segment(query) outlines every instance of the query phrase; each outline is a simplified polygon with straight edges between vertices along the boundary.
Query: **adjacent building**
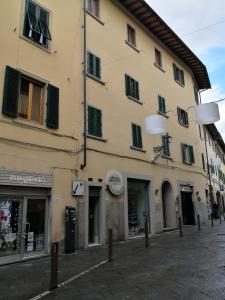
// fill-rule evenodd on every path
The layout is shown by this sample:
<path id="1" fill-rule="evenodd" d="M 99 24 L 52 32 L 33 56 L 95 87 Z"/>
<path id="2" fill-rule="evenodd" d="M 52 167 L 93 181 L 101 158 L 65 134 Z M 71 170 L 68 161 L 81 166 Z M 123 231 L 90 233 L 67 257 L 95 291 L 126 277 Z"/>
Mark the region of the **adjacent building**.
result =
<path id="1" fill-rule="evenodd" d="M 142 0 L 68 0 L 66 5 L 60 1 L 38 0 L 12 0 L 1 2 L 0 16 L 1 22 L 0 35 L 2 43 L 0 61 L 0 103 L 2 110 L 0 117 L 1 130 L 0 141 L 0 264 L 47 254 L 52 241 L 63 242 L 65 234 L 65 207 L 76 208 L 76 247 L 86 247 L 105 243 L 107 238 L 107 228 L 113 228 L 114 240 L 123 240 L 143 234 L 146 219 L 152 234 L 177 227 L 179 216 L 184 225 L 194 225 L 198 213 L 203 223 L 208 219 L 207 204 L 208 175 L 203 166 L 204 145 L 195 120 L 193 107 L 199 103 L 198 91 L 210 88 L 210 83 L 205 66 L 157 14 Z M 148 135 L 144 128 L 145 116 L 159 114 L 167 118 L 168 132 L 161 136 Z M 224 145 L 221 139 L 219 144 L 220 154 L 224 159 Z"/>

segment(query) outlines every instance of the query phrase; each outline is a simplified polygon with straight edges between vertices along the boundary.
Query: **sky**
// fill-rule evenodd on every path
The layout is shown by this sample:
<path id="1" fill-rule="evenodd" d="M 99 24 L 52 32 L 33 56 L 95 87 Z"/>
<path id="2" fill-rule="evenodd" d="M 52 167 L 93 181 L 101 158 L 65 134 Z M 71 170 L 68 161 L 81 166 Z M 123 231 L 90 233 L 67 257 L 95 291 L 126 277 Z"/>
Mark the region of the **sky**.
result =
<path id="1" fill-rule="evenodd" d="M 218 0 L 214 1 L 208 0 L 184 0 L 145 0 L 156 12 L 178 35 L 186 44 L 201 60 L 206 66 L 208 71 L 212 87 L 212 89 L 202 93 L 202 102 L 209 102 L 225 98 L 225 0 Z M 225 100 L 219 104 L 221 120 L 215 124 L 220 132 L 225 142 Z"/>

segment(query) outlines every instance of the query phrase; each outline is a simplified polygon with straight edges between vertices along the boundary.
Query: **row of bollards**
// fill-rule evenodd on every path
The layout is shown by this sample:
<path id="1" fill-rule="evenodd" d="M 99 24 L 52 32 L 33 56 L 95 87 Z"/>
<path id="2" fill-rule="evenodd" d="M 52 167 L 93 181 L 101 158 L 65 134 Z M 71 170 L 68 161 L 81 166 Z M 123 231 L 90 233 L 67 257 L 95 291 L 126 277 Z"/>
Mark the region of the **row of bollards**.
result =
<path id="1" fill-rule="evenodd" d="M 57 242 L 53 242 L 51 248 L 51 267 L 50 286 L 50 290 L 55 290 L 58 286 L 58 261 L 59 243 Z M 108 228 L 108 262 L 109 262 L 113 261 L 113 231 L 111 227 L 109 230 Z M 149 246 L 149 234 L 148 221 L 146 218 L 145 223 L 144 229 L 145 237 L 145 247 L 148 248 Z M 179 222 L 179 236 L 183 238 L 183 231 L 182 218 L 180 217 L 178 218 Z M 200 215 L 198 213 L 197 218 L 198 231 L 201 231 Z M 211 214 L 211 226 L 214 227 L 213 217 Z M 220 217 L 220 225 L 221 223 L 221 215 Z M 225 220 L 225 214 L 224 216 L 224 222 Z"/>

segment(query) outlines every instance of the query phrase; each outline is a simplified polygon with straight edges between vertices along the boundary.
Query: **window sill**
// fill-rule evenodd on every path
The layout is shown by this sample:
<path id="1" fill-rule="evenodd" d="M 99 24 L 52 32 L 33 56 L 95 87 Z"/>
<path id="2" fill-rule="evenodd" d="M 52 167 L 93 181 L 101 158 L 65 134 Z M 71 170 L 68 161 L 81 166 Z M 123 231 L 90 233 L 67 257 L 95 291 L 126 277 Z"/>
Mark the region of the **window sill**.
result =
<path id="1" fill-rule="evenodd" d="M 173 161 L 173 158 L 169 157 L 171 156 L 161 155 L 162 158 L 165 159 Z"/>
<path id="2" fill-rule="evenodd" d="M 141 101 L 136 99 L 131 96 L 127 96 L 129 99 L 141 105 L 143 105 L 143 101 L 142 103 Z"/>
<path id="3" fill-rule="evenodd" d="M 182 87 L 184 87 L 186 86 L 177 80 L 174 81 Z"/>
<path id="4" fill-rule="evenodd" d="M 105 144 L 108 140 L 101 137 L 94 136 L 89 134 L 87 134 L 87 138 L 93 139 L 96 140 L 103 142 L 105 142 Z"/>
<path id="5" fill-rule="evenodd" d="M 140 50 L 137 49 L 136 46 L 135 46 L 132 44 L 127 40 L 125 40 L 125 43 L 128 45 L 138 53 L 140 53 Z"/>
<path id="6" fill-rule="evenodd" d="M 186 125 L 180 122 L 179 123 L 180 125 L 186 128 L 189 128 L 189 125 Z"/>
<path id="7" fill-rule="evenodd" d="M 15 124 L 25 127 L 33 128 L 35 129 L 39 129 L 45 131 L 46 131 L 50 130 L 43 125 L 33 122 L 28 121 L 21 119 L 18 119 L 11 121 Z"/>
<path id="8" fill-rule="evenodd" d="M 165 73 L 165 70 L 161 67 L 163 66 L 161 66 L 156 63 L 154 63 L 154 66 L 158 68 L 160 70 Z"/>
<path id="9" fill-rule="evenodd" d="M 99 79 L 96 77 L 88 73 L 86 74 L 88 78 L 89 76 L 89 78 L 94 80 L 99 83 L 103 85 L 105 85 L 105 82 L 100 79 Z"/>
<path id="10" fill-rule="evenodd" d="M 104 21 L 103 23 L 100 18 L 92 13 L 92 12 L 87 9 L 86 11 L 88 15 L 90 15 L 92 17 L 102 25 L 104 25 Z"/>
<path id="11" fill-rule="evenodd" d="M 169 116 L 162 112 L 158 111 L 157 112 L 157 113 L 165 117 L 165 118 L 169 118 Z"/>
<path id="12" fill-rule="evenodd" d="M 132 146 L 130 146 L 130 149 L 138 151 L 143 153 L 147 153 L 146 152 L 144 149 Z"/>
<path id="13" fill-rule="evenodd" d="M 186 165 L 192 166 L 193 164 L 194 163 L 182 162 Z"/>
<path id="14" fill-rule="evenodd" d="M 50 54 L 51 54 L 50 46 L 47 48 L 43 46 L 42 46 L 39 44 L 30 39 L 25 36 L 21 34 L 20 35 L 19 37 L 24 40 L 37 47 Z"/>

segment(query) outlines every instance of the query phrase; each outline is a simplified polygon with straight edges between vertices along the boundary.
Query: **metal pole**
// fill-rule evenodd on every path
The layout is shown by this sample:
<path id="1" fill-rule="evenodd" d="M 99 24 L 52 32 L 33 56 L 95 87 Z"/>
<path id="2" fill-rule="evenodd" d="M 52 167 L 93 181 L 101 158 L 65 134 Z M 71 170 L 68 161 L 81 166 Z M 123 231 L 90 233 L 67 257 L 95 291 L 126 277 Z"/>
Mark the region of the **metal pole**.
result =
<path id="1" fill-rule="evenodd" d="M 108 229 L 108 262 L 111 262 L 113 259 L 113 231 L 110 227 L 110 229 Z"/>
<path id="2" fill-rule="evenodd" d="M 197 217 L 198 223 L 198 231 L 201 231 L 200 220 L 200 216 L 199 213 Z"/>
<path id="3" fill-rule="evenodd" d="M 50 290 L 53 290 L 57 288 L 58 284 L 58 249 L 59 247 L 58 242 L 53 242 L 51 248 L 51 263 L 50 286 Z"/>
<path id="4" fill-rule="evenodd" d="M 214 227 L 213 220 L 213 215 L 211 213 L 211 226 Z"/>
<path id="5" fill-rule="evenodd" d="M 148 248 L 149 247 L 149 243 L 148 228 L 148 222 L 146 217 L 145 224 L 145 247 Z"/>
<path id="6" fill-rule="evenodd" d="M 184 236 L 183 235 L 182 222 L 182 220 L 180 216 L 179 218 L 179 229 L 180 237 Z"/>

